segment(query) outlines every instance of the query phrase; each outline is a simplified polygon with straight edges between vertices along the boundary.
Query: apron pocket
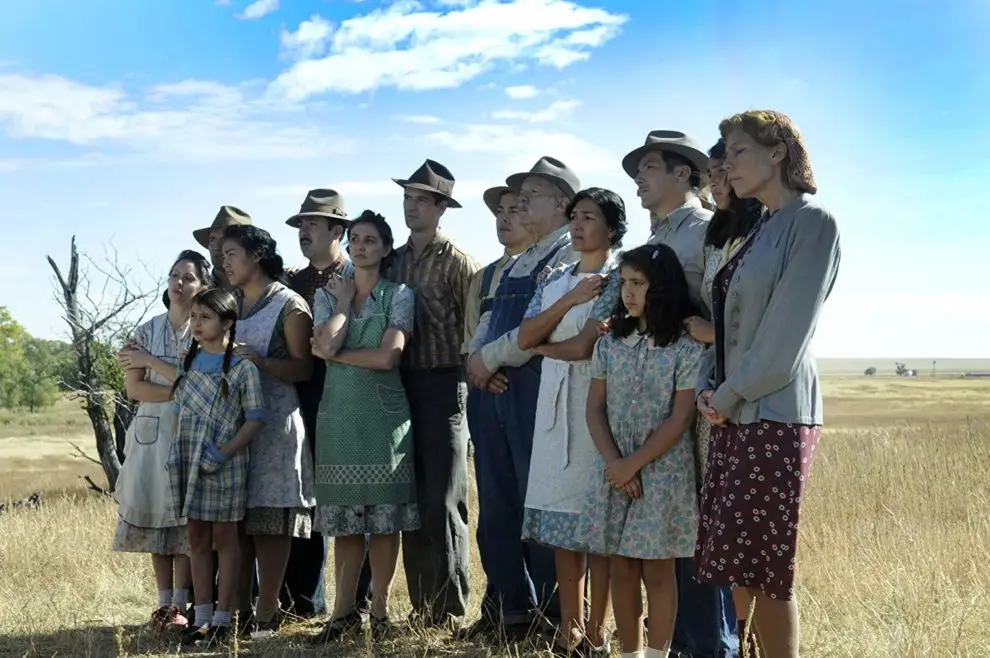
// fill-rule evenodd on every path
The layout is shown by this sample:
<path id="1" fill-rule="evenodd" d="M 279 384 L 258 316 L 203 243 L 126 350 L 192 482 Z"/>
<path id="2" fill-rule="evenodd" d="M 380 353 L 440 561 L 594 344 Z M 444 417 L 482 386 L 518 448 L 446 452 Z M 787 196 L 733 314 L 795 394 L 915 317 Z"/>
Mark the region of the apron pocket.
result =
<path id="1" fill-rule="evenodd" d="M 159 436 L 159 427 L 160 419 L 156 416 L 136 416 L 132 422 L 135 442 L 141 445 L 152 445 L 158 442 Z"/>

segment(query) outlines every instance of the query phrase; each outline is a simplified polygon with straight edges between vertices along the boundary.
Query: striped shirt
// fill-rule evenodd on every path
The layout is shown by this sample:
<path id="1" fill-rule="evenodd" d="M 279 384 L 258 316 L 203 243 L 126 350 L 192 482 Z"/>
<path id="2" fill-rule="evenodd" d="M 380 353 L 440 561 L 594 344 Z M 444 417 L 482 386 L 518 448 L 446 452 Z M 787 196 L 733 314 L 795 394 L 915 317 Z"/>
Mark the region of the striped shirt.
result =
<path id="1" fill-rule="evenodd" d="M 476 260 L 458 248 L 445 236 L 438 232 L 431 243 L 417 255 L 411 241 L 396 250 L 396 258 L 386 274 L 387 280 L 408 285 L 415 293 L 415 318 L 413 335 L 409 346 L 402 352 L 402 367 L 414 370 L 422 370 L 463 366 L 463 333 L 466 309 L 472 277 L 481 268 Z"/>

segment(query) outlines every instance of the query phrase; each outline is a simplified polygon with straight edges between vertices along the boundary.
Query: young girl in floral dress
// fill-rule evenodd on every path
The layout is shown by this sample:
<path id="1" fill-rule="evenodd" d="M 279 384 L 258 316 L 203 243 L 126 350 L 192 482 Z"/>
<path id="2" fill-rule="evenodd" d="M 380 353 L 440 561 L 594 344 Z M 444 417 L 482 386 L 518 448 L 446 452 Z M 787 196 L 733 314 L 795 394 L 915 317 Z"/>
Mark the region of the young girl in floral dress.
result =
<path id="1" fill-rule="evenodd" d="M 174 411 L 177 421 L 174 446 L 168 467 L 177 514 L 187 519 L 195 599 L 194 620 L 183 639 L 185 644 L 197 644 L 207 647 L 226 641 L 231 633 L 231 611 L 237 591 L 237 574 L 239 563 L 238 523 L 246 516 L 249 455 L 248 445 L 264 424 L 265 412 L 259 372 L 251 362 L 233 355 L 238 310 L 235 296 L 221 288 L 200 292 L 193 300 L 190 323 L 194 339 L 173 387 Z M 213 546 L 219 555 L 219 594 L 215 611 L 213 600 Z"/>
<path id="2" fill-rule="evenodd" d="M 620 259 L 621 297 L 610 323 L 612 331 L 596 343 L 587 406 L 587 421 L 592 438 L 600 454 L 593 487 L 576 533 L 592 553 L 611 556 L 613 608 L 623 656 L 636 658 L 668 656 L 678 602 L 673 559 L 693 556 L 698 520 L 693 449 L 689 431 L 695 419 L 694 390 L 703 346 L 686 335 L 682 322 L 693 314 L 684 272 L 674 251 L 666 245 L 648 245 L 625 253 Z M 641 583 L 645 580 L 649 610 L 649 647 L 644 652 Z"/>

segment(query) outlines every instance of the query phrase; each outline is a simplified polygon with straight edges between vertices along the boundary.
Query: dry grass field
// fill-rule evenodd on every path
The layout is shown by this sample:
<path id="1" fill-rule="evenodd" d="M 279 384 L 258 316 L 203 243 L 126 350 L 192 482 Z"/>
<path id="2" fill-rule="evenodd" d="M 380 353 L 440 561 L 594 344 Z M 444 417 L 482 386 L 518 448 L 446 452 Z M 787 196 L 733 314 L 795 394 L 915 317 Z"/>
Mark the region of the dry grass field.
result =
<path id="1" fill-rule="evenodd" d="M 863 377 L 826 377 L 827 428 L 809 488 L 801 539 L 799 591 L 803 615 L 802 656 L 898 657 L 990 656 L 990 481 L 985 470 L 990 464 L 990 379 Z M 115 519 L 114 504 L 84 490 L 77 476 L 99 470 L 74 455 L 69 440 L 91 443 L 82 414 L 65 405 L 34 419 L 0 415 L 0 498 L 23 496 L 38 489 L 50 492 L 43 510 L 16 510 L 0 515 L 0 656 L 175 656 L 177 648 L 159 645 L 142 628 L 155 598 L 148 559 L 109 552 Z M 495 650 L 453 641 L 443 635 L 412 630 L 376 651 L 382 656 L 535 656 L 551 654 L 519 646 Z M 372 656 L 370 645 L 348 644 L 316 651 L 302 641 L 316 623 L 291 625 L 281 637 L 268 643 L 242 643 L 241 655 L 273 657 L 305 655 Z M 394 595 L 393 617 L 403 619 L 408 608 L 401 583 Z M 475 611 L 484 582 L 480 565 L 473 563 Z"/>

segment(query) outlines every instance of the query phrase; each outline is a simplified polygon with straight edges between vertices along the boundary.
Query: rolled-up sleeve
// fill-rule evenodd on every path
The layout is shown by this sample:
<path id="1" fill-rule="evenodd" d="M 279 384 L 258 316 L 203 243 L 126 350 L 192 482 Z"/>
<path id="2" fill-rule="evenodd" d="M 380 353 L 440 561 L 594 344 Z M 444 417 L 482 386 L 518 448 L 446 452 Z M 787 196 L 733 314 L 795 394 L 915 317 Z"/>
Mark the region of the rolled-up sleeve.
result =
<path id="1" fill-rule="evenodd" d="M 755 401 L 788 385 L 792 380 L 813 336 L 822 306 L 831 292 L 838 272 L 841 254 L 838 228 L 834 219 L 829 213 L 817 208 L 806 208 L 800 212 L 795 221 L 794 237 L 789 246 L 782 275 L 775 288 L 751 345 L 741 357 L 733 373 L 718 387 L 711 401 L 714 408 L 724 415 L 731 417 L 736 407 L 744 401 Z"/>
<path id="2" fill-rule="evenodd" d="M 481 319 L 481 301 L 480 297 L 482 284 L 484 276 L 484 270 L 479 270 L 472 278 L 468 291 L 468 295 L 465 302 L 464 323 L 464 340 L 462 350 L 465 354 L 470 354 L 475 334 L 479 326 Z"/>

